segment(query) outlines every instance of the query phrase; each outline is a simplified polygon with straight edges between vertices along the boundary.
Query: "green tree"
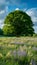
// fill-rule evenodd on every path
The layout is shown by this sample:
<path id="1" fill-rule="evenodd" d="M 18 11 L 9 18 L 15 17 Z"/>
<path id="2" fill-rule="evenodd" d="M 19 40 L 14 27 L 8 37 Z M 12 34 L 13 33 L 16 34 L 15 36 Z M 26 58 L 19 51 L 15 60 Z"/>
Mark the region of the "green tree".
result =
<path id="1" fill-rule="evenodd" d="M 14 32 L 14 27 L 9 25 L 4 25 L 3 29 L 4 33 L 4 35 L 9 36 L 13 36 Z"/>
<path id="2" fill-rule="evenodd" d="M 3 31 L 0 27 L 0 35 L 3 35 Z"/>
<path id="3" fill-rule="evenodd" d="M 6 36 L 7 35 L 17 35 L 15 36 L 23 35 L 28 36 L 28 35 L 32 36 L 34 32 L 33 25 L 32 21 L 30 16 L 25 13 L 25 12 L 17 10 L 18 11 L 16 11 L 9 13 L 4 22 L 4 24 L 7 24 L 5 25 L 4 25 L 3 30 Z"/>

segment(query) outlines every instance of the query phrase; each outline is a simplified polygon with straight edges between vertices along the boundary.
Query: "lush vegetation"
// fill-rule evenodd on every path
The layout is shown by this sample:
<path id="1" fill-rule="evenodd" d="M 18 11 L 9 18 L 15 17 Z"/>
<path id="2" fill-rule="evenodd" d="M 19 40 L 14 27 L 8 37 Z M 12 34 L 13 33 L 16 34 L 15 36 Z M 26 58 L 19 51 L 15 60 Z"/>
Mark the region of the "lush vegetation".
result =
<path id="1" fill-rule="evenodd" d="M 30 16 L 26 14 L 25 12 L 22 11 L 19 11 L 19 10 L 18 11 L 15 11 L 8 14 L 7 17 L 5 18 L 5 21 L 4 21 L 4 26 L 3 26 L 3 29 L 0 29 L 0 35 L 1 37 L 0 37 L 0 65 L 34 65 L 34 64 L 37 65 L 37 37 L 35 37 L 37 34 L 34 34 L 33 24 Z M 17 36 L 17 37 L 5 37 L 5 36 Z M 25 36 L 33 36 L 33 37 L 25 37 Z M 2 34 L 4 37 L 1 36 Z M 18 37 L 19 36 L 19 37 Z M 22 37 L 21 36 L 22 36 Z M 23 37 L 24 36 L 24 37 Z"/>
<path id="2" fill-rule="evenodd" d="M 0 27 L 0 35 L 3 35 L 3 31 Z"/>
<path id="3" fill-rule="evenodd" d="M 31 17 L 24 12 L 19 10 L 9 13 L 5 19 L 4 24 L 5 24 L 3 28 L 4 34 L 4 35 L 11 36 L 19 36 L 23 35 L 28 36 L 32 36 L 34 32 L 33 25 L 31 18 Z"/>
<path id="4" fill-rule="evenodd" d="M 14 38 L 10 37 L 1 37 L 0 40 L 0 65 L 35 65 L 33 64 L 37 65 L 37 37 L 33 38 L 35 37 L 12 37 Z M 16 43 L 17 43 L 17 44 L 16 45 Z M 20 43 L 20 44 L 19 45 L 19 43 Z"/>

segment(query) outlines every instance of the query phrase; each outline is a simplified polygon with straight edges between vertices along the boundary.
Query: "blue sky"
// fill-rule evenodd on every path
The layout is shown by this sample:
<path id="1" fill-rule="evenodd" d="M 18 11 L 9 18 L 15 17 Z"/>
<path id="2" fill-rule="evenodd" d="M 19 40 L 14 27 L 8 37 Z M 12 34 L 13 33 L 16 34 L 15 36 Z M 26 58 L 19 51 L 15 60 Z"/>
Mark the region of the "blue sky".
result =
<path id="1" fill-rule="evenodd" d="M 36 34 L 37 32 L 37 0 L 0 0 L 0 27 L 4 26 L 3 25 L 3 22 L 7 14 L 12 11 L 17 10 L 19 9 L 24 11 L 29 15 L 30 15 L 32 20 L 35 25 L 34 27 Z"/>

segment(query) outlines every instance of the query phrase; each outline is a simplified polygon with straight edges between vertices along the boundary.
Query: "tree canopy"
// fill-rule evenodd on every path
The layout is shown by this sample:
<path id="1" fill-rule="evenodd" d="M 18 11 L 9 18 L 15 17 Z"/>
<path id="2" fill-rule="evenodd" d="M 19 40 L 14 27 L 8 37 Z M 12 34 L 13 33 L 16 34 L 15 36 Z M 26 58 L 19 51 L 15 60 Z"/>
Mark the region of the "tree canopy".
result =
<path id="1" fill-rule="evenodd" d="M 24 12 L 19 10 L 12 12 L 10 12 L 6 17 L 4 22 L 5 26 L 4 24 L 3 29 L 5 35 L 14 35 L 19 36 L 21 35 L 30 36 L 28 35 L 32 36 L 34 32 L 33 25 L 33 23 L 30 16 Z"/>

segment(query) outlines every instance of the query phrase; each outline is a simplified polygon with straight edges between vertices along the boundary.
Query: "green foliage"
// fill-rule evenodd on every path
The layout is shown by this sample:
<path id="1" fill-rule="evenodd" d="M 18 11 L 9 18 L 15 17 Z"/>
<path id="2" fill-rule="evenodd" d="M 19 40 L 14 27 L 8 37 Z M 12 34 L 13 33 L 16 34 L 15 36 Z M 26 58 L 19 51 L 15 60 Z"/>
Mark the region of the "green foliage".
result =
<path id="1" fill-rule="evenodd" d="M 33 37 L 37 37 L 37 33 L 35 33 L 34 35 L 33 33 Z"/>
<path id="2" fill-rule="evenodd" d="M 14 33 L 14 28 L 15 27 L 6 25 L 3 27 L 4 35 L 8 36 L 12 36 L 13 34 L 11 33 Z"/>
<path id="3" fill-rule="evenodd" d="M 34 32 L 32 20 L 31 20 L 30 16 L 25 13 L 26 12 L 21 11 L 17 10 L 19 11 L 16 11 L 9 13 L 4 22 L 4 24 L 7 24 L 5 25 L 4 25 L 3 30 L 5 35 L 14 35 L 18 36 L 23 35 L 28 36 L 32 36 Z"/>
<path id="4" fill-rule="evenodd" d="M 3 31 L 0 27 L 0 35 L 3 35 Z"/>

